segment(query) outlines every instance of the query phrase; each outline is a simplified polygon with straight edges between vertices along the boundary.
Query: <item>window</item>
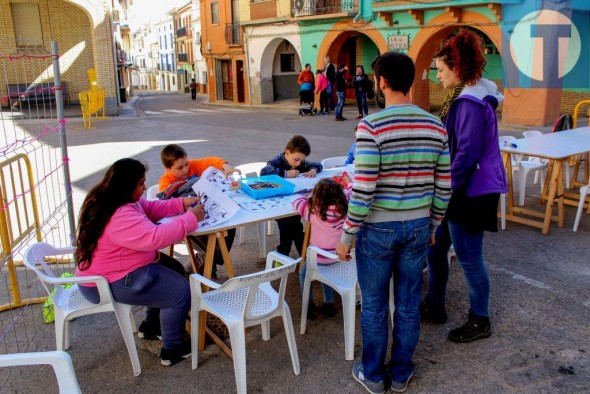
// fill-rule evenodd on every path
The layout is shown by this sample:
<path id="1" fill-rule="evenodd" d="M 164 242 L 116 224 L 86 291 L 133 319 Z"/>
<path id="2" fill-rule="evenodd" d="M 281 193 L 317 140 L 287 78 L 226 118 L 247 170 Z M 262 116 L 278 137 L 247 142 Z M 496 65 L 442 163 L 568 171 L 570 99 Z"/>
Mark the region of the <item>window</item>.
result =
<path id="1" fill-rule="evenodd" d="M 281 72 L 291 72 L 295 71 L 295 67 L 294 54 L 280 54 L 280 60 Z"/>
<path id="2" fill-rule="evenodd" d="M 218 24 L 219 24 L 219 5 L 217 1 L 211 3 L 211 24 L 215 25 Z"/>
<path id="3" fill-rule="evenodd" d="M 10 3 L 15 36 L 17 45 L 18 46 L 35 46 L 43 44 L 43 38 L 38 4 L 20 3 Z"/>

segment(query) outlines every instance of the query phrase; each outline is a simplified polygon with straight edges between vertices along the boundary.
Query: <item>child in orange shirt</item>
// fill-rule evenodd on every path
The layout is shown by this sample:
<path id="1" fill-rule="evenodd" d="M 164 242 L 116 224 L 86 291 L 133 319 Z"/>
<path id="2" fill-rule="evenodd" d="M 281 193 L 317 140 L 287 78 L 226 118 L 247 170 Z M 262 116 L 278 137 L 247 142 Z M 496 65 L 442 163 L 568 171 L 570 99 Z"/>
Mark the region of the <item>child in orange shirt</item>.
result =
<path id="1" fill-rule="evenodd" d="M 165 168 L 165 173 L 160 177 L 158 185 L 159 192 L 165 191 L 169 187 L 175 183 L 192 179 L 200 176 L 207 168 L 211 166 L 224 172 L 226 176 L 233 172 L 238 171 L 223 158 L 211 156 L 198 159 L 188 159 L 186 150 L 177 144 L 170 144 L 162 149 L 160 156 L 162 164 Z M 207 241 L 208 236 L 189 236 L 193 242 L 201 250 L 206 251 Z M 219 246 L 216 246 L 212 276 L 216 279 L 216 265 L 223 265 L 223 258 Z M 231 249 L 235 235 L 235 229 L 229 229 L 225 238 L 228 251 Z"/>

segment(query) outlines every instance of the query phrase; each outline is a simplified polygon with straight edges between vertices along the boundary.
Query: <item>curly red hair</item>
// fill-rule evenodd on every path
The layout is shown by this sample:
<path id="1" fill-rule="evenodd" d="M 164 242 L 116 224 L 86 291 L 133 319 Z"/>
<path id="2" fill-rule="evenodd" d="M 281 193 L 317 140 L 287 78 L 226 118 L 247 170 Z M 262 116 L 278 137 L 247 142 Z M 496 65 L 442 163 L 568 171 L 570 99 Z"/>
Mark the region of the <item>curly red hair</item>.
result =
<path id="1" fill-rule="evenodd" d="M 459 80 L 469 85 L 474 83 L 481 78 L 486 64 L 483 42 L 482 38 L 472 31 L 467 29 L 461 29 L 457 34 L 445 42 L 441 48 L 433 55 L 437 58 L 441 58 L 456 75 Z"/>

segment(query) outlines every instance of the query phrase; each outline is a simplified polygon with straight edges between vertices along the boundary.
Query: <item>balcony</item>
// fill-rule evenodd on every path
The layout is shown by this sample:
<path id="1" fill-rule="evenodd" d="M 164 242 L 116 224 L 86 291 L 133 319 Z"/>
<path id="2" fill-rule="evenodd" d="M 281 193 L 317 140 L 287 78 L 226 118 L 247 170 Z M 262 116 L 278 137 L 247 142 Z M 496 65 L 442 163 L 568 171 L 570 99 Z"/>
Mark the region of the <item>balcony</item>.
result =
<path id="1" fill-rule="evenodd" d="M 235 22 L 226 24 L 225 29 L 225 38 L 227 46 L 238 46 L 242 45 L 241 26 L 240 22 Z"/>
<path id="2" fill-rule="evenodd" d="M 176 37 L 179 38 L 187 36 L 187 31 L 186 27 L 182 27 L 176 30 Z"/>
<path id="3" fill-rule="evenodd" d="M 131 65 L 132 63 L 129 55 L 126 51 L 122 50 L 118 50 L 116 51 L 117 61 L 117 65 L 120 66 L 124 66 L 126 67 Z"/>
<path id="4" fill-rule="evenodd" d="M 178 53 L 178 62 L 188 62 L 188 54 L 186 53 Z"/>
<path id="5" fill-rule="evenodd" d="M 299 17 L 334 14 L 350 14 L 356 12 L 355 0 L 292 0 L 292 17 Z"/>

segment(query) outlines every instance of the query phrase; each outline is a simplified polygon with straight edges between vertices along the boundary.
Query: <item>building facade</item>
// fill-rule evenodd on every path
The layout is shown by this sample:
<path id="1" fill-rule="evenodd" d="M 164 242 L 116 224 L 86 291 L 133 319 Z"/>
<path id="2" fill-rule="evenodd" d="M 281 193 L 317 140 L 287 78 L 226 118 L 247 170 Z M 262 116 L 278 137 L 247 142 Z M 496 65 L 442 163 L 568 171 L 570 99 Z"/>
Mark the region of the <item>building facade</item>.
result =
<path id="1" fill-rule="evenodd" d="M 170 12 L 173 18 L 175 33 L 175 51 L 177 64 L 178 84 L 178 90 L 182 92 L 188 92 L 191 80 L 195 78 L 194 62 L 193 53 L 194 49 L 193 44 L 192 19 L 193 15 L 192 10 L 192 1 L 183 6 Z"/>
<path id="2" fill-rule="evenodd" d="M 239 0 L 222 1 L 218 0 L 201 0 L 200 5 L 201 24 L 202 28 L 201 35 L 202 51 L 207 64 L 208 76 L 208 94 L 210 102 L 225 101 L 237 103 L 250 104 L 250 96 L 248 82 L 248 63 L 243 44 L 243 34 L 240 15 L 240 4 Z"/>
<path id="3" fill-rule="evenodd" d="M 159 90 L 166 91 L 178 91 L 175 55 L 175 50 L 174 27 L 172 16 L 168 15 L 164 19 L 154 23 L 154 29 L 157 35 L 158 51 L 158 78 Z"/>
<path id="4" fill-rule="evenodd" d="M 95 69 L 98 85 L 106 89 L 106 112 L 110 115 L 118 114 L 119 95 L 118 56 L 115 45 L 116 25 L 120 20 L 122 8 L 118 1 L 96 0 L 62 0 L 44 1 L 36 0 L 18 1 L 0 0 L 0 20 L 3 26 L 0 36 L 1 50 L 6 53 L 26 53 L 30 44 L 38 52 L 42 50 L 50 54 L 50 41 L 56 41 L 59 46 L 62 81 L 66 83 L 71 102 L 77 102 L 79 91 L 89 89 L 88 70 Z M 43 76 L 44 70 L 36 69 L 34 63 L 28 71 L 27 81 L 18 81 L 16 73 L 7 73 L 7 84 L 15 83 L 48 82 L 44 80 L 35 81 Z M 7 57 L 0 59 L 0 68 L 11 69 L 10 61 Z M 6 85 L 0 85 L 0 96 L 5 96 L 7 89 Z"/>

